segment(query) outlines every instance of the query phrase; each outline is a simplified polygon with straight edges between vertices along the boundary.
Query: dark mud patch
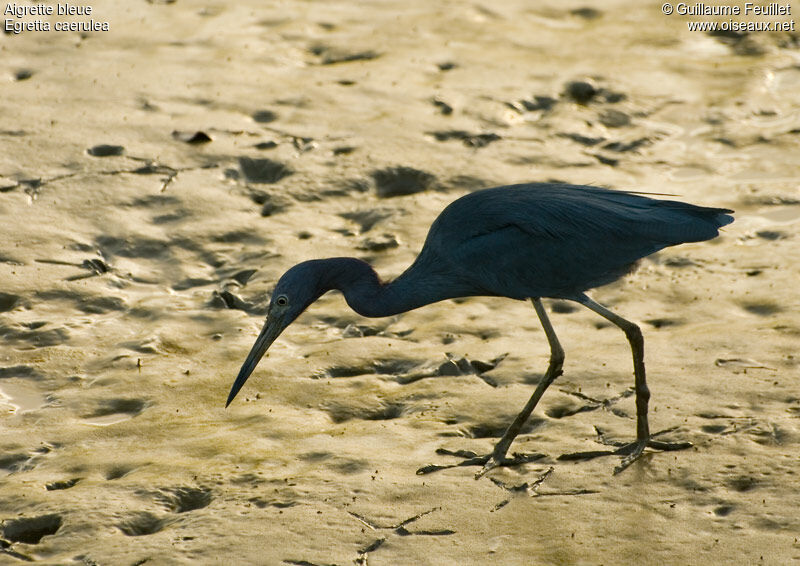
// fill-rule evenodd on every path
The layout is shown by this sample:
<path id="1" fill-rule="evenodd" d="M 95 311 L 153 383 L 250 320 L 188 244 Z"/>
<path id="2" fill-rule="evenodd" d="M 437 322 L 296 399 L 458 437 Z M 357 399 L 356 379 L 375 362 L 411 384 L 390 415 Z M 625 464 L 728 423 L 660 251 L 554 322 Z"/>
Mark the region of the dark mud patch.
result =
<path id="1" fill-rule="evenodd" d="M 68 489 L 72 488 L 80 482 L 82 478 L 70 478 L 72 479 L 55 481 L 45 484 L 46 491 L 56 491 Z"/>
<path id="2" fill-rule="evenodd" d="M 599 10 L 593 8 L 585 7 L 570 10 L 570 14 L 577 17 L 587 20 L 593 20 L 601 18 L 603 16 L 603 12 Z"/>
<path id="3" fill-rule="evenodd" d="M 103 251 L 105 256 L 117 256 L 131 258 L 161 258 L 168 257 L 170 252 L 169 243 L 163 240 L 143 237 L 137 237 L 121 238 L 110 236 L 101 236 L 97 238 L 97 246 Z"/>
<path id="4" fill-rule="evenodd" d="M 406 373 L 419 366 L 422 362 L 418 360 L 400 358 L 378 359 L 374 364 L 375 373 L 385 375 L 397 375 Z"/>
<path id="5" fill-rule="evenodd" d="M 148 208 L 157 207 L 176 206 L 181 204 L 182 200 L 174 196 L 161 194 L 153 194 L 137 198 L 130 202 L 130 206 Z"/>
<path id="6" fill-rule="evenodd" d="M 337 146 L 332 149 L 332 153 L 334 156 L 347 155 L 351 154 L 359 148 L 352 146 Z"/>
<path id="7" fill-rule="evenodd" d="M 268 507 L 273 507 L 281 509 L 292 507 L 298 504 L 298 501 L 276 498 L 253 497 L 248 499 L 249 502 L 261 509 Z"/>
<path id="8" fill-rule="evenodd" d="M 336 403 L 328 403 L 320 408 L 326 412 L 334 423 L 340 423 L 355 419 L 364 420 L 390 420 L 402 417 L 405 410 L 405 405 L 397 402 L 382 402 L 372 406 L 356 405 L 348 405 Z"/>
<path id="9" fill-rule="evenodd" d="M 726 431 L 728 427 L 725 425 L 704 425 L 700 427 L 701 431 L 708 434 L 720 434 Z"/>
<path id="10" fill-rule="evenodd" d="M 569 81 L 564 87 L 563 96 L 571 100 L 580 104 L 588 104 L 598 93 L 598 89 L 594 82 L 586 80 Z"/>
<path id="11" fill-rule="evenodd" d="M 451 115 L 455 109 L 445 101 L 439 98 L 435 98 L 430 101 L 434 106 L 438 108 L 439 112 L 443 115 Z"/>
<path id="12" fill-rule="evenodd" d="M 320 378 L 326 377 L 331 378 L 346 378 L 372 374 L 374 373 L 374 368 L 370 365 L 364 365 L 360 366 L 333 366 L 315 374 L 315 377 Z"/>
<path id="13" fill-rule="evenodd" d="M 595 410 L 599 407 L 591 405 L 581 405 L 574 402 L 566 401 L 567 402 L 557 403 L 552 405 L 545 410 L 545 414 L 549 417 L 555 419 L 559 419 L 571 416 L 583 412 L 587 412 Z"/>
<path id="14" fill-rule="evenodd" d="M 248 244 L 259 245 L 264 244 L 268 241 L 260 235 L 249 230 L 234 230 L 210 236 L 211 241 L 217 243 L 232 244 L 230 243 L 241 244 Z"/>
<path id="15" fill-rule="evenodd" d="M 134 466 L 119 465 L 115 465 L 108 468 L 104 476 L 106 480 L 114 480 L 119 479 L 127 475 L 137 468 Z"/>
<path id="16" fill-rule="evenodd" d="M 24 262 L 10 255 L 8 255 L 4 252 L 0 250 L 0 263 L 4 263 L 10 265 L 16 266 L 20 266 L 24 265 Z M 10 189 L 6 187 L 0 187 L 0 193 L 5 192 L 12 189 L 16 187 L 14 184 Z"/>
<path id="17" fill-rule="evenodd" d="M 322 44 L 314 44 L 308 50 L 314 55 L 319 57 L 319 63 L 323 65 L 329 65 L 372 60 L 378 58 L 380 54 L 372 50 L 363 50 L 359 51 L 329 46 Z"/>
<path id="18" fill-rule="evenodd" d="M 230 482 L 235 485 L 247 485 L 254 488 L 267 482 L 267 480 L 259 473 L 249 473 L 249 472 L 231 478 Z"/>
<path id="19" fill-rule="evenodd" d="M 31 366 L 21 365 L 7 367 L 0 368 L 0 379 L 7 378 L 30 378 L 39 379 L 44 376 Z"/>
<path id="20" fill-rule="evenodd" d="M 35 293 L 35 297 L 39 300 L 48 302 L 62 300 L 72 302 L 78 310 L 88 314 L 102 314 L 111 311 L 121 312 L 126 310 L 127 306 L 122 298 L 111 296 L 97 296 L 83 295 L 74 291 L 57 289 L 57 290 L 40 291 Z"/>
<path id="21" fill-rule="evenodd" d="M 110 296 L 100 297 L 81 297 L 77 299 L 76 305 L 78 309 L 87 314 L 101 314 L 112 311 L 122 312 L 126 310 L 127 306 L 122 298 Z"/>
<path id="22" fill-rule="evenodd" d="M 385 233 L 381 235 L 373 237 L 368 237 L 362 240 L 356 248 L 360 250 L 372 252 L 381 252 L 399 247 L 399 243 L 396 237 L 391 234 Z"/>
<path id="23" fill-rule="evenodd" d="M 299 455 L 298 457 L 302 460 L 310 462 L 319 462 L 335 457 L 335 453 L 324 451 L 311 451 Z"/>
<path id="24" fill-rule="evenodd" d="M 576 312 L 580 309 L 575 303 L 569 301 L 561 300 L 555 300 L 551 302 L 551 312 L 555 313 L 564 314 L 568 314 Z"/>
<path id="25" fill-rule="evenodd" d="M 256 269 L 247 269 L 239 271 L 230 276 L 231 278 L 241 285 L 244 286 L 257 271 Z"/>
<path id="26" fill-rule="evenodd" d="M 365 471 L 370 468 L 370 464 L 367 460 L 355 458 L 350 458 L 338 457 L 330 461 L 326 462 L 326 467 L 345 475 L 351 475 Z"/>
<path id="27" fill-rule="evenodd" d="M 258 123 L 269 123 L 278 120 L 278 114 L 273 111 L 269 110 L 259 110 L 254 112 L 251 116 L 254 121 Z"/>
<path id="28" fill-rule="evenodd" d="M 741 304 L 742 308 L 748 312 L 760 316 L 771 316 L 784 310 L 781 305 L 768 301 L 761 301 L 757 302 L 746 302 Z"/>
<path id="29" fill-rule="evenodd" d="M 6 454 L 0 455 L 0 469 L 5 470 L 12 473 L 23 469 L 30 458 L 29 454 L 21 453 L 15 453 L 11 454 Z"/>
<path id="30" fill-rule="evenodd" d="M 22 298 L 17 295 L 1 292 L 0 293 L 0 312 L 7 312 L 17 307 L 22 305 Z"/>
<path id="31" fill-rule="evenodd" d="M 603 142 L 607 138 L 601 137 L 591 137 L 575 133 L 562 133 L 557 136 L 569 139 L 584 146 L 588 147 L 592 147 L 598 144 Z"/>
<path id="32" fill-rule="evenodd" d="M 460 358 L 456 358 L 448 354 L 448 360 L 438 367 L 438 375 L 442 376 L 447 375 L 459 375 L 480 374 L 495 369 L 505 358 L 508 354 L 503 354 L 489 361 L 475 360 L 471 360 L 464 357 Z"/>
<path id="33" fill-rule="evenodd" d="M 375 208 L 371 209 L 341 213 L 340 216 L 345 219 L 353 222 L 359 226 L 360 233 L 364 233 L 369 231 L 377 224 L 393 216 L 397 212 L 389 208 Z"/>
<path id="34" fill-rule="evenodd" d="M 323 191 L 323 195 L 328 196 L 346 196 L 355 193 L 365 193 L 369 191 L 371 187 L 370 181 L 362 178 L 352 178 L 350 179 L 343 179 L 334 182 L 332 188 L 329 188 Z"/>
<path id="35" fill-rule="evenodd" d="M 264 184 L 270 184 L 275 183 L 295 173 L 290 167 L 283 163 L 269 159 L 261 158 L 239 157 L 239 167 L 246 181 L 251 183 Z"/>
<path id="36" fill-rule="evenodd" d="M 437 141 L 444 142 L 444 141 L 457 140 L 461 141 L 465 146 L 473 148 L 481 148 L 486 146 L 495 141 L 502 139 L 500 135 L 491 132 L 487 133 L 472 133 L 462 130 L 443 130 L 441 131 L 433 131 L 428 133 Z"/>
<path id="37" fill-rule="evenodd" d="M 86 150 L 88 154 L 95 157 L 100 157 L 119 156 L 123 154 L 125 150 L 123 146 L 107 144 L 98 144 Z"/>
<path id="38" fill-rule="evenodd" d="M 172 289 L 176 291 L 181 291 L 204 286 L 212 285 L 218 283 L 217 280 L 202 278 L 186 278 L 173 285 Z"/>
<path id="39" fill-rule="evenodd" d="M 27 544 L 38 544 L 43 537 L 55 534 L 61 528 L 63 521 L 62 515 L 56 514 L 48 514 L 34 517 L 6 520 L 3 525 L 3 535 L 5 539 L 14 542 L 19 542 Z"/>
<path id="40" fill-rule="evenodd" d="M 777 230 L 763 230 L 755 232 L 755 235 L 759 238 L 769 241 L 774 241 L 784 239 L 791 237 L 788 233 L 783 231 Z"/>
<path id="41" fill-rule="evenodd" d="M 291 206 L 291 202 L 287 197 L 270 193 L 262 190 L 251 190 L 249 194 L 250 199 L 255 203 L 261 206 L 261 216 L 267 217 L 285 211 Z"/>
<path id="42" fill-rule="evenodd" d="M 211 137 L 205 132 L 201 130 L 193 131 L 182 131 L 175 130 L 171 134 L 175 140 L 192 145 L 201 145 L 213 141 Z"/>
<path id="43" fill-rule="evenodd" d="M 448 188 L 457 189 L 457 190 L 464 189 L 471 191 L 480 190 L 498 184 L 496 183 L 487 181 L 481 178 L 468 175 L 457 175 L 448 179 L 446 184 Z"/>
<path id="44" fill-rule="evenodd" d="M 40 330 L 36 329 L 32 330 L 4 325 L 0 322 L 0 338 L 4 339 L 7 344 L 25 348 L 37 348 L 53 346 L 65 343 L 69 340 L 69 333 L 66 328 L 56 328 Z"/>
<path id="45" fill-rule="evenodd" d="M 695 266 L 698 264 L 695 261 L 688 257 L 682 256 L 673 256 L 665 258 L 662 264 L 668 267 L 677 268 L 681 268 Z"/>
<path id="46" fill-rule="evenodd" d="M 118 414 L 123 414 L 131 416 L 135 416 L 141 413 L 148 405 L 147 401 L 140 399 L 124 399 L 120 398 L 101 401 L 96 409 L 92 412 L 83 416 L 83 418 L 92 418 L 103 417 Z"/>
<path id="47" fill-rule="evenodd" d="M 161 531 L 171 522 L 165 518 L 161 518 L 149 512 L 140 512 L 134 514 L 117 524 L 117 528 L 127 536 L 144 536 L 154 534 Z"/>
<path id="48" fill-rule="evenodd" d="M 379 359 L 370 364 L 366 364 L 349 366 L 337 366 L 329 367 L 314 376 L 318 378 L 324 377 L 333 378 L 347 378 L 373 374 L 401 376 L 420 366 L 423 362 L 419 360 L 400 358 L 393 359 Z M 367 328 L 361 335 L 365 336 L 379 334 L 375 330 Z"/>
<path id="49" fill-rule="evenodd" d="M 151 221 L 154 225 L 160 225 L 172 223 L 187 219 L 191 216 L 191 212 L 184 209 L 180 209 L 173 212 L 165 214 L 154 216 Z"/>
<path id="50" fill-rule="evenodd" d="M 753 476 L 741 475 L 731 478 L 726 481 L 726 485 L 735 491 L 740 492 L 748 492 L 760 486 L 759 480 Z"/>
<path id="51" fill-rule="evenodd" d="M 506 105 L 522 114 L 522 111 L 531 112 L 548 112 L 553 109 L 558 102 L 558 99 L 545 95 L 533 95 L 533 97 L 529 99 L 522 99 L 517 102 L 510 102 Z"/>
<path id="52" fill-rule="evenodd" d="M 383 336 L 395 336 L 391 333 L 389 333 L 379 327 L 350 323 L 343 329 L 342 336 L 344 338 L 357 338 L 380 335 Z"/>
<path id="53" fill-rule="evenodd" d="M 477 439 L 484 438 L 500 438 L 506 431 L 516 415 L 509 415 L 507 419 L 500 419 L 489 422 L 473 424 L 462 428 L 469 438 Z M 527 434 L 540 427 L 547 421 L 542 418 L 530 417 L 519 433 L 522 434 Z"/>
<path id="54" fill-rule="evenodd" d="M 213 501 L 213 496 L 211 490 L 200 487 L 172 487 L 159 489 L 154 497 L 156 501 L 169 511 L 175 513 L 183 513 L 207 507 Z"/>
<path id="55" fill-rule="evenodd" d="M 615 109 L 607 109 L 599 114 L 598 119 L 602 124 L 608 128 L 619 128 L 627 126 L 631 124 L 630 116 L 626 113 Z"/>
<path id="56" fill-rule="evenodd" d="M 649 146 L 653 144 L 653 140 L 649 138 L 639 138 L 634 140 L 626 142 L 618 141 L 610 142 L 602 146 L 603 149 L 619 153 L 634 152 L 640 148 Z"/>
<path id="57" fill-rule="evenodd" d="M 208 307 L 214 309 L 224 309 L 241 310 L 249 314 L 261 315 L 266 314 L 267 305 L 260 305 L 247 301 L 227 290 L 218 291 L 214 290 L 210 299 L 207 304 Z"/>
<path id="58" fill-rule="evenodd" d="M 388 198 L 413 194 L 427 190 L 436 186 L 436 178 L 433 174 L 407 166 L 398 166 L 372 171 L 372 177 L 376 186 L 377 195 L 381 198 Z"/>
<path id="59" fill-rule="evenodd" d="M 719 517 L 726 517 L 734 511 L 735 507 L 734 505 L 721 505 L 713 509 L 714 514 Z"/>
<path id="60" fill-rule="evenodd" d="M 164 185 L 161 186 L 164 188 L 178 175 L 179 171 L 171 167 L 155 163 L 148 163 L 129 172 L 138 175 L 163 175 L 167 176 L 163 180 Z M 177 203 L 180 200 L 175 199 Z"/>
<path id="61" fill-rule="evenodd" d="M 35 74 L 34 70 L 26 68 L 16 69 L 12 74 L 13 80 L 18 81 L 24 81 L 30 79 Z"/>
<path id="62" fill-rule="evenodd" d="M 737 55 L 754 57 L 763 55 L 767 52 L 767 48 L 759 43 L 754 34 L 736 31 L 717 29 L 706 33 L 711 37 L 717 40 L 718 42 L 727 46 Z"/>
<path id="63" fill-rule="evenodd" d="M 591 103 L 617 103 L 626 99 L 628 95 L 599 86 L 592 79 L 584 79 L 570 81 L 566 83 L 562 92 L 562 97 L 582 105 L 587 105 Z"/>
<path id="64" fill-rule="evenodd" d="M 270 140 L 266 141 L 260 142 L 253 145 L 254 148 L 262 151 L 276 148 L 279 144 L 277 142 Z"/>
<path id="65" fill-rule="evenodd" d="M 681 326 L 685 322 L 679 319 L 667 318 L 655 318 L 653 319 L 645 320 L 646 323 L 652 326 L 657 329 L 673 326 Z"/>
<path id="66" fill-rule="evenodd" d="M 494 369 L 500 364 L 507 354 L 503 354 L 487 362 L 480 360 L 470 360 L 464 357 L 460 358 L 456 358 L 451 354 L 447 354 L 448 359 L 434 368 L 424 368 L 414 371 L 408 371 L 396 377 L 398 383 L 406 385 L 425 378 L 434 377 L 473 375 L 477 376 L 490 386 L 496 387 L 498 383 L 490 376 L 484 375 L 484 373 Z"/>
<path id="67" fill-rule="evenodd" d="M 796 205 L 800 204 L 800 198 L 781 194 L 759 194 L 755 195 L 748 195 L 741 198 L 742 204 L 749 206 L 779 206 Z"/>

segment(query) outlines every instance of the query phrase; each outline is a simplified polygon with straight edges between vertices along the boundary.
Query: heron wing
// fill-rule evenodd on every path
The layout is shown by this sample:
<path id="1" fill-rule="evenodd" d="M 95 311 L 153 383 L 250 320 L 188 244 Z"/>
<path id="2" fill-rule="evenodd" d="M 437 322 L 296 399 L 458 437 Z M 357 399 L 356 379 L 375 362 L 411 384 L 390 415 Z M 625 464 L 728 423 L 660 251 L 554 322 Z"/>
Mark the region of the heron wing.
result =
<path id="1" fill-rule="evenodd" d="M 545 184 L 531 184 L 499 188 L 476 192 L 455 201 L 442 213 L 431 228 L 423 253 L 435 254 L 442 269 L 458 270 L 485 294 L 523 298 L 531 296 L 573 297 L 587 289 L 609 283 L 623 275 L 640 259 L 665 247 L 682 243 L 709 239 L 717 235 L 719 227 L 733 220 L 725 214 L 728 210 L 700 207 L 675 201 L 654 200 L 640 195 L 592 187 Z"/>

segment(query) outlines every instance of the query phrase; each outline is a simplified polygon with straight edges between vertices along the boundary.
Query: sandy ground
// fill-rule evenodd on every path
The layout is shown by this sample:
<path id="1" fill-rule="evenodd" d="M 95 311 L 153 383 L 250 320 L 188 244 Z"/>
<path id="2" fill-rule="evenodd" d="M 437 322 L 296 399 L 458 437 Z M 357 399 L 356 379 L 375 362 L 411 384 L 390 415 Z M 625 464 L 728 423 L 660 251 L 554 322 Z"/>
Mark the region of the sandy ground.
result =
<path id="1" fill-rule="evenodd" d="M 93 2 L 91 16 L 27 16 L 20 21 L 109 22 L 108 32 L 29 31 L 0 35 L 0 511 L 3 564 L 292 564 L 785 564 L 800 560 L 800 392 L 798 386 L 800 228 L 800 38 L 795 32 L 715 35 L 687 31 L 688 16 L 664 16 L 658 2 L 432 2 L 181 2 Z M 230 409 L 222 408 L 229 388 L 262 323 L 270 291 L 283 270 L 306 258 L 348 255 L 368 259 L 386 279 L 401 273 L 419 251 L 429 224 L 448 202 L 478 187 L 551 179 L 673 194 L 693 203 L 736 209 L 736 222 L 714 241 L 668 249 L 648 259 L 633 276 L 593 292 L 595 299 L 643 325 L 651 391 L 651 426 L 670 439 L 692 441 L 693 450 L 648 455 L 619 476 L 611 476 L 618 457 L 563 462 L 561 454 L 602 449 L 597 434 L 628 441 L 635 433 L 630 354 L 622 333 L 585 309 L 547 302 L 567 355 L 565 373 L 548 392 L 512 451 L 544 453 L 543 459 L 473 480 L 474 468 L 457 467 L 419 476 L 418 467 L 458 463 L 436 449 L 488 451 L 527 399 L 547 363 L 547 344 L 530 304 L 494 297 L 447 301 L 387 319 L 360 319 L 335 292 L 323 297 L 278 340 Z"/>

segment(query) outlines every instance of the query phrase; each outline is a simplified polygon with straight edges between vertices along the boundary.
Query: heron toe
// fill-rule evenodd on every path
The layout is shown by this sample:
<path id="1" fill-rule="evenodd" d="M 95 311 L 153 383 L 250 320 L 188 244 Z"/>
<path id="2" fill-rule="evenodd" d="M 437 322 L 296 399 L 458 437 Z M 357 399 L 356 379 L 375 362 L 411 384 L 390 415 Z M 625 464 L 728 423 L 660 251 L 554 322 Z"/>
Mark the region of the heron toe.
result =
<path id="1" fill-rule="evenodd" d="M 482 466 L 481 470 L 475 474 L 475 480 L 479 479 L 484 475 L 493 469 L 499 467 L 509 467 L 534 462 L 546 457 L 546 455 L 541 453 L 515 453 L 510 457 L 503 456 L 499 457 L 494 453 L 485 455 L 479 455 L 471 451 L 463 450 L 453 451 L 441 448 L 436 451 L 439 455 L 447 455 L 462 458 L 460 462 L 453 464 L 437 465 L 435 464 L 424 466 L 416 471 L 417 475 L 423 475 L 450 468 L 469 466 Z"/>
<path id="2" fill-rule="evenodd" d="M 645 448 L 649 447 L 661 451 L 673 451 L 686 449 L 694 446 L 689 442 L 678 442 L 672 443 L 655 440 L 651 438 L 638 440 L 623 446 L 612 452 L 611 454 L 625 456 L 619 465 L 614 468 L 613 475 L 616 475 L 622 472 L 642 456 Z"/>

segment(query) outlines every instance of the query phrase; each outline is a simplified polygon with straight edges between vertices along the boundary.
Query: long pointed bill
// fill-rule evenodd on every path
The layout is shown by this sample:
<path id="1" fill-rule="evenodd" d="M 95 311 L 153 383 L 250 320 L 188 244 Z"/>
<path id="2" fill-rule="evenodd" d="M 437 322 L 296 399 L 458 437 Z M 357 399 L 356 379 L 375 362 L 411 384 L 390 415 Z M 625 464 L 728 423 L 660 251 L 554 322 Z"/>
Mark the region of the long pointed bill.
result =
<path id="1" fill-rule="evenodd" d="M 260 360 L 273 342 L 283 330 L 285 326 L 275 319 L 268 319 L 256 340 L 231 388 L 226 404 L 226 408 L 232 402 L 255 368 Z"/>

